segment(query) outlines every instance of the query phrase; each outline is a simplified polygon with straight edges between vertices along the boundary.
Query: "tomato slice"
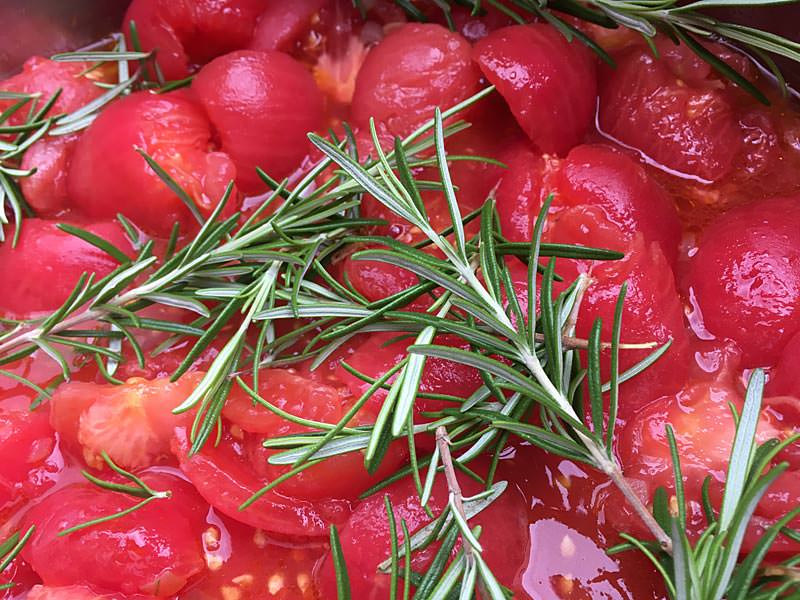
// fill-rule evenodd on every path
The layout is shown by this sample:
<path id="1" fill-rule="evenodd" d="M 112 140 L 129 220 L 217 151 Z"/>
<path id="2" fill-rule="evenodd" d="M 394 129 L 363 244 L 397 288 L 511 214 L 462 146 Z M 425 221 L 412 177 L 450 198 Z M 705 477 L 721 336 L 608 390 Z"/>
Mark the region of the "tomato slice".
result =
<path id="1" fill-rule="evenodd" d="M 207 443 L 197 454 L 189 455 L 191 445 L 186 428 L 176 428 L 173 448 L 182 470 L 199 492 L 211 505 L 222 513 L 236 520 L 273 534 L 310 538 L 326 536 L 329 523 L 341 524 L 350 512 L 350 506 L 347 501 L 332 499 L 313 502 L 280 494 L 280 487 L 269 491 L 247 509 L 239 510 L 240 506 L 269 482 L 258 477 L 246 455 L 243 444 L 226 429 L 218 445 Z"/>
<path id="2" fill-rule="evenodd" d="M 121 511 L 135 505 L 140 499 L 122 493 L 109 491 L 87 482 L 68 485 L 48 496 L 28 511 L 22 523 L 26 527 L 35 524 L 37 529 L 21 553 L 48 586 L 88 585 L 114 592 L 129 594 L 141 593 L 163 597 L 175 594 L 191 579 L 205 570 L 201 540 L 207 507 L 188 483 L 179 477 L 165 472 L 148 471 L 139 475 L 149 486 L 158 491 L 171 490 L 172 496 L 167 499 L 158 499 L 124 516 L 62 536 L 57 534 L 72 526 Z"/>
<path id="3" fill-rule="evenodd" d="M 575 40 L 570 43 L 559 31 L 547 24 L 531 24 L 506 27 L 495 31 L 475 44 L 473 55 L 485 77 L 494 85 L 505 99 L 519 124 L 531 140 L 542 152 L 563 155 L 571 148 L 579 143 L 590 127 L 595 109 L 597 90 L 595 58 L 587 48 Z"/>

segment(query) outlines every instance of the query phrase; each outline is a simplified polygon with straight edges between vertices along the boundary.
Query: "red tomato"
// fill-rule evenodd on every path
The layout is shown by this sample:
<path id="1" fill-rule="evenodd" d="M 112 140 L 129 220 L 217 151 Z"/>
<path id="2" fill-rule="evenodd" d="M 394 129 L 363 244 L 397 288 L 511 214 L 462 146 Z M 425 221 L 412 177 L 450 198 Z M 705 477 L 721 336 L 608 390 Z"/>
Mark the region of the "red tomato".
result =
<path id="1" fill-rule="evenodd" d="M 28 511 L 23 521 L 25 527 L 35 524 L 37 529 L 23 551 L 23 556 L 49 586 L 89 585 L 115 592 L 129 594 L 144 593 L 161 597 L 175 595 L 191 578 L 206 570 L 200 541 L 207 508 L 188 483 L 173 475 L 157 472 L 145 472 L 139 476 L 154 490 L 173 492 L 169 499 L 157 499 L 127 515 L 62 536 L 57 534 L 70 527 L 129 508 L 141 500 L 129 495 L 106 490 L 87 482 L 69 485 L 48 496 Z"/>
<path id="2" fill-rule="evenodd" d="M 80 211 L 93 218 L 113 217 L 120 211 L 148 233 L 166 237 L 176 221 L 184 233 L 199 227 L 187 206 L 156 174 L 135 150 L 141 149 L 154 159 L 191 196 L 202 215 L 209 216 L 221 198 L 228 183 L 236 177 L 236 169 L 226 153 L 209 151 L 212 136 L 209 123 L 201 107 L 191 100 L 188 92 L 180 91 L 158 96 L 147 92 L 134 93 L 112 104 L 93 122 L 80 139 L 74 153 L 69 173 L 68 186 L 70 197 Z M 238 206 L 236 192 L 226 206 L 225 215 L 231 215 Z"/>
<path id="3" fill-rule="evenodd" d="M 358 126 L 366 126 L 371 116 L 385 124 L 394 135 L 406 135 L 433 117 L 436 106 L 444 110 L 467 98 L 479 90 L 479 73 L 470 60 L 470 45 L 461 36 L 435 24 L 407 24 L 392 32 L 369 53 L 357 76 L 351 111 L 353 119 Z"/>
<path id="4" fill-rule="evenodd" d="M 595 263 L 589 275 L 594 281 L 585 295 L 580 309 L 576 332 L 578 337 L 586 339 L 596 318 L 602 319 L 601 340 L 611 341 L 615 307 L 621 286 L 626 281 L 628 285 L 622 316 L 621 343 L 639 343 L 654 342 L 659 346 L 671 340 L 672 344 L 665 355 L 643 372 L 621 386 L 620 415 L 624 418 L 635 413 L 643 404 L 680 387 L 688 374 L 689 352 L 688 336 L 685 329 L 683 311 L 670 266 L 657 245 L 644 243 L 641 238 L 635 238 L 624 260 Z M 647 357 L 656 348 L 639 350 L 621 349 L 619 356 L 620 373 Z M 602 352 L 601 357 L 603 380 L 607 382 L 610 372 L 610 353 Z"/>
<path id="5" fill-rule="evenodd" d="M 239 506 L 269 482 L 256 475 L 240 438 L 234 436 L 226 428 L 218 445 L 208 443 L 198 452 L 190 456 L 189 451 L 191 445 L 186 429 L 179 428 L 172 448 L 180 463 L 180 468 L 204 498 L 218 511 L 238 521 L 274 534 L 304 538 L 313 538 L 327 535 L 327 528 L 330 523 L 341 524 L 350 512 L 348 501 L 333 499 L 313 502 L 296 498 L 282 494 L 279 487 L 268 492 L 248 508 L 239 511 Z"/>
<path id="6" fill-rule="evenodd" d="M 135 0 L 130 5 L 124 19 L 123 30 L 130 40 L 130 22 L 134 20 L 142 49 L 146 51 L 155 50 L 158 64 L 166 79 L 180 79 L 189 75 L 196 67 L 222 54 L 245 47 L 251 38 L 257 17 L 270 3 L 265 0 Z"/>
<path id="7" fill-rule="evenodd" d="M 0 590 L 0 598 L 3 600 L 15 600 L 36 598 L 36 591 L 41 580 L 25 561 L 17 556 L 0 574 L 0 586 L 13 583 L 12 587 Z"/>
<path id="8" fill-rule="evenodd" d="M 299 168 L 309 149 L 306 134 L 321 127 L 323 123 L 323 100 L 312 76 L 295 60 L 280 52 L 264 52 L 246 50 L 231 53 L 216 59 L 204 67 L 195 78 L 192 87 L 203 105 L 220 138 L 223 150 L 231 156 L 237 167 L 237 183 L 245 193 L 259 193 L 265 185 L 254 170 L 259 166 L 273 177 L 280 180 Z"/>
<path id="9" fill-rule="evenodd" d="M 58 228 L 57 223 L 29 217 L 21 225 L 21 234 L 17 246 L 13 248 L 10 243 L 0 245 L 0 270 L 6 278 L 6 285 L 0 301 L 0 314 L 11 317 L 23 317 L 58 308 L 67 298 L 83 273 L 95 273 L 95 282 L 118 267 L 117 261 L 102 250 Z M 91 224 L 75 223 L 80 227 L 110 242 L 127 254 L 131 254 L 131 248 L 122 228 L 115 222 L 97 222 Z"/>
<path id="10" fill-rule="evenodd" d="M 347 409 L 345 405 L 350 395 L 349 390 L 333 387 L 312 381 L 289 370 L 279 369 L 265 369 L 260 372 L 258 390 L 258 394 L 268 402 L 289 413 L 320 422 L 335 423 L 343 417 Z M 223 409 L 223 416 L 246 431 L 277 436 L 298 432 L 307 429 L 287 421 L 256 402 L 238 385 L 234 385 Z M 244 382 L 252 387 L 252 377 L 247 377 Z"/>
<path id="11" fill-rule="evenodd" d="M 489 82 L 496 85 L 522 128 L 537 147 L 544 153 L 563 154 L 580 142 L 590 125 L 594 114 L 597 92 L 595 60 L 591 52 L 577 41 L 568 42 L 561 33 L 545 23 L 506 27 L 493 32 L 475 45 L 474 57 Z"/>
<path id="12" fill-rule="evenodd" d="M 346 361 L 354 369 L 371 378 L 379 378 L 407 355 L 407 347 L 414 342 L 413 336 L 396 339 L 399 334 L 388 332 L 371 334 Z M 420 385 L 420 391 L 425 393 L 446 394 L 463 398 L 469 397 L 482 383 L 479 373 L 476 369 L 447 360 L 436 358 L 429 358 L 426 362 Z M 347 384 L 354 396 L 360 396 L 372 385 L 352 375 L 342 367 L 338 367 L 338 377 Z M 415 411 L 433 411 L 452 406 L 450 402 L 428 399 L 420 397 L 415 402 Z M 434 339 L 435 344 L 466 349 L 469 345 L 453 336 L 441 335 Z M 386 395 L 386 390 L 378 390 L 368 403 L 378 408 Z M 394 376 L 388 382 L 394 381 Z"/>
<path id="13" fill-rule="evenodd" d="M 733 439 L 735 434 L 735 424 L 729 407 L 731 403 L 741 411 L 742 395 L 730 386 L 723 383 L 699 383 L 683 389 L 675 396 L 667 396 L 656 400 L 645 406 L 623 429 L 618 448 L 625 475 L 635 481 L 635 487 L 644 492 L 646 501 L 650 498 L 657 487 L 664 487 L 670 493 L 674 493 L 673 471 L 666 431 L 667 423 L 673 427 L 680 456 L 685 491 L 688 500 L 689 532 L 695 536 L 706 526 L 700 503 L 702 483 L 708 475 L 712 477 L 711 496 L 713 504 L 719 509 Z M 745 541 L 745 547 L 751 547 L 757 541 L 759 532 L 772 521 L 782 516 L 797 504 L 800 493 L 799 462 L 794 460 L 790 471 L 776 481 L 756 510 L 754 525 Z M 771 438 L 782 438 L 794 432 L 800 424 L 797 418 L 797 401 L 793 399 L 794 405 L 793 423 L 782 423 L 777 419 L 781 405 L 765 399 L 766 408 L 758 428 L 757 440 L 762 443 Z M 795 545 L 781 538 L 772 550 L 783 551 Z M 635 517 L 630 517 L 633 521 L 632 526 L 642 529 Z M 613 507 L 615 501 L 608 506 L 613 510 L 619 509 Z"/>
<path id="14" fill-rule="evenodd" d="M 55 433 L 48 423 L 46 408 L 31 411 L 26 408 L 16 410 L 0 408 L 0 452 L 4 458 L 0 466 L 0 515 L 6 517 L 23 502 L 37 497 L 54 484 L 56 477 L 61 469 L 60 455 L 56 449 L 56 440 Z"/>
<path id="15" fill-rule="evenodd" d="M 596 246 L 624 251 L 636 236 L 641 234 L 647 242 L 657 242 L 671 263 L 675 260 L 681 233 L 677 212 L 671 199 L 635 160 L 608 145 L 594 144 L 577 146 L 562 160 L 538 156 L 528 151 L 521 152 L 513 159 L 497 193 L 497 207 L 504 234 L 513 241 L 529 241 L 542 204 L 549 194 L 555 194 L 546 226 L 545 240 L 549 241 Z"/>
<path id="16" fill-rule="evenodd" d="M 63 384 L 53 393 L 50 421 L 65 441 L 81 448 L 85 462 L 96 469 L 105 467 L 100 451 L 106 451 L 114 462 L 126 469 L 138 469 L 155 464 L 170 454 L 170 442 L 174 427 L 192 422 L 191 413 L 173 414 L 172 410 L 186 400 L 201 378 L 201 373 L 189 373 L 173 384 L 167 378 L 151 381 L 133 378 L 122 385 L 75 382 Z"/>
<path id="17" fill-rule="evenodd" d="M 635 48 L 619 58 L 617 68 L 606 72 L 600 98 L 600 125 L 604 131 L 622 142 L 639 150 L 658 163 L 669 169 L 705 180 L 717 181 L 730 172 L 735 158 L 741 147 L 741 140 L 734 113 L 724 91 L 710 81 L 703 80 L 702 85 L 684 82 L 669 69 L 669 62 L 655 59 L 647 49 Z"/>
<path id="18" fill-rule="evenodd" d="M 735 341 L 742 350 L 743 367 L 774 365 L 791 336 L 800 328 L 800 196 L 760 201 L 732 209 L 712 223 L 702 232 L 697 252 L 691 259 L 687 283 L 693 289 L 696 300 L 702 312 L 705 326 L 714 335 Z"/>
<path id="19" fill-rule="evenodd" d="M 388 575 L 379 572 L 377 566 L 390 555 L 390 533 L 384 498 L 388 494 L 398 526 L 401 520 L 405 520 L 411 534 L 425 525 L 431 520 L 420 505 L 415 485 L 410 478 L 405 478 L 366 499 L 352 514 L 345 527 L 340 530 L 340 537 L 353 597 L 365 600 L 376 600 L 388 597 L 390 580 Z M 483 547 L 483 557 L 501 583 L 518 591 L 520 572 L 526 558 L 528 545 L 527 520 L 527 504 L 520 491 L 510 486 L 501 496 L 471 520 L 472 525 L 483 525 L 483 533 L 479 541 Z M 322 598 L 336 597 L 336 580 L 331 558 L 327 556 L 318 569 L 317 576 Z M 428 507 L 437 515 L 446 507 L 448 491 L 443 477 L 439 475 Z M 434 556 L 436 544 L 421 552 L 415 553 L 412 558 L 412 570 L 423 572 Z M 465 495 L 477 494 L 481 490 L 477 482 L 461 476 L 459 481 Z M 402 533 L 398 535 L 402 545 Z"/>
<path id="20" fill-rule="evenodd" d="M 69 197 L 67 185 L 68 170 L 79 135 L 68 135 L 66 136 L 49 137 L 36 141 L 23 155 L 21 169 L 36 169 L 35 173 L 27 177 L 20 178 L 20 185 L 24 196 L 29 205 L 41 216 L 52 216 L 69 207 Z"/>
<path id="21" fill-rule="evenodd" d="M 25 62 L 22 72 L 0 83 L 0 90 L 22 93 L 39 93 L 43 96 L 38 101 L 39 108 L 60 89 L 60 94 L 49 114 L 53 115 L 69 113 L 87 104 L 105 91 L 91 80 L 100 77 L 99 73 L 85 74 L 91 63 L 83 62 L 59 62 L 35 56 Z M 19 124 L 24 122 L 30 103 L 15 113 L 11 120 L 11 124 Z M 4 99 L 0 104 L 0 110 L 4 110 L 15 103 Z"/>
<path id="22" fill-rule="evenodd" d="M 272 2 L 267 5 L 259 17 L 249 47 L 250 49 L 263 51 L 276 50 L 287 52 L 291 51 L 303 33 L 309 29 L 312 21 L 322 8 L 331 3 L 330 0 L 296 0 L 289 4 L 277 2 Z"/>

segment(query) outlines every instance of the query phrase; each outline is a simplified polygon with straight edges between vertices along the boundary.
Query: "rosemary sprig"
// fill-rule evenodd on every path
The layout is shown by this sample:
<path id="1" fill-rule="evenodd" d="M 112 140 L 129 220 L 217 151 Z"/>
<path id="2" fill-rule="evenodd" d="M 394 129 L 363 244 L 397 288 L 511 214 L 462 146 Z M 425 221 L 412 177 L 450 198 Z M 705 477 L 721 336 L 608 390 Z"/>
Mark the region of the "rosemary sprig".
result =
<path id="1" fill-rule="evenodd" d="M 800 43 L 781 36 L 743 25 L 721 21 L 705 14 L 703 10 L 724 7 L 765 7 L 796 2 L 796 0 L 699 0 L 684 2 L 669 0 L 514 0 L 502 3 L 498 0 L 438 0 L 434 3 L 441 9 L 445 18 L 453 29 L 452 7 L 457 4 L 470 8 L 473 14 L 479 14 L 489 6 L 506 14 L 518 23 L 527 23 L 535 16 L 549 23 L 556 28 L 569 40 L 576 39 L 587 46 L 609 64 L 614 65 L 613 58 L 590 38 L 563 16 L 566 15 L 610 29 L 623 27 L 640 33 L 654 50 L 652 39 L 659 33 L 667 35 L 676 43 L 682 43 L 725 78 L 742 88 L 762 103 L 769 104 L 769 100 L 756 85 L 705 48 L 702 41 L 722 42 L 737 48 L 765 70 L 772 72 L 779 84 L 785 85 L 783 76 L 771 56 L 782 56 L 800 63 Z M 412 20 L 425 21 L 427 16 L 407 0 L 394 0 Z"/>
<path id="2" fill-rule="evenodd" d="M 800 581 L 792 570 L 800 557 L 796 557 L 774 569 L 762 569 L 760 565 L 775 540 L 783 534 L 788 523 L 800 514 L 800 507 L 795 508 L 767 529 L 750 554 L 740 560 L 741 547 L 754 510 L 770 486 L 789 466 L 786 462 L 770 466 L 781 451 L 800 440 L 800 433 L 781 441 L 772 440 L 759 445 L 756 441 L 756 428 L 759 418 L 765 380 L 763 371 L 757 369 L 751 374 L 741 415 L 731 415 L 736 421 L 736 432 L 731 452 L 722 504 L 716 512 L 705 492 L 707 527 L 693 544 L 686 532 L 685 510 L 686 500 L 680 481 L 680 461 L 671 428 L 667 432 L 673 450 L 678 514 L 673 516 L 667 506 L 666 493 L 655 494 L 653 512 L 671 533 L 674 551 L 670 557 L 648 542 L 623 533 L 625 543 L 610 549 L 611 553 L 634 549 L 641 551 L 652 561 L 663 576 L 670 595 L 678 600 L 744 600 L 748 598 L 794 598 L 800 589 Z"/>

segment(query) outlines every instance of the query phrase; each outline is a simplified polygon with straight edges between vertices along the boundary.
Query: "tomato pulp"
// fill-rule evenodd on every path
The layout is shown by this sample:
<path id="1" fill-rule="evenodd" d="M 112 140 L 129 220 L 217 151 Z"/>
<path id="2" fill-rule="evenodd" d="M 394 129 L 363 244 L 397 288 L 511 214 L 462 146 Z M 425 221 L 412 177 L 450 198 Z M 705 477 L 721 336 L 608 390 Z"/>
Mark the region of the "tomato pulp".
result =
<path id="1" fill-rule="evenodd" d="M 22 219 L 19 241 L 0 244 L 0 318 L 21 322 L 53 312 L 69 299 L 84 272 L 95 281 L 116 276 L 121 259 L 134 256 L 150 243 L 158 259 L 190 242 L 224 198 L 218 218 L 253 214 L 272 187 L 308 179 L 308 190 L 336 188 L 338 173 L 309 142 L 308 133 L 331 133 L 362 164 L 392 150 L 398 136 L 408 136 L 434 116 L 492 84 L 496 91 L 443 124 L 457 130 L 443 142 L 467 237 L 482 233 L 475 212 L 491 199 L 499 225 L 496 243 L 530 244 L 541 208 L 549 203 L 542 241 L 611 249 L 623 257 L 604 261 L 556 259 L 556 293 L 580 275 L 588 278 L 571 343 L 584 342 L 598 318 L 601 340 L 609 342 L 622 289 L 620 371 L 633 369 L 657 347 L 667 351 L 645 371 L 621 384 L 613 452 L 636 495 L 649 506 L 661 486 L 673 503 L 676 491 L 666 426 L 672 426 L 682 462 L 690 538 L 703 530 L 703 482 L 713 503 L 720 504 L 735 427 L 731 409 L 742 410 L 746 377 L 754 367 L 766 369 L 768 380 L 757 440 L 787 440 L 800 429 L 800 111 L 744 58 L 726 46 L 708 43 L 705 50 L 750 77 L 774 103 L 765 108 L 687 49 L 660 35 L 653 42 L 659 58 L 635 34 L 577 25 L 614 57 L 616 69 L 545 21 L 519 25 L 493 5 L 480 15 L 454 6 L 451 28 L 433 2 L 418 2 L 427 22 L 414 22 L 389 0 L 367 3 L 363 14 L 344 0 L 133 0 L 124 19 L 123 34 L 153 57 L 127 66 L 183 83 L 170 90 L 137 89 L 111 101 L 83 130 L 43 135 L 20 158 L 20 190 L 35 215 Z M 218 314 L 213 293 L 188 302 L 167 293 L 150 297 L 124 331 L 138 340 L 104 356 L 100 370 L 77 344 L 57 364 L 47 343 L 1 367 L 0 384 L 0 539 L 33 527 L 28 544 L 0 575 L 0 598 L 42 600 L 262 599 L 329 600 L 338 597 L 330 532 L 336 526 L 354 599 L 388 599 L 392 578 L 381 565 L 391 554 L 391 518 L 414 534 L 451 501 L 444 478 L 435 479 L 426 509 L 409 465 L 430 458 L 436 442 L 428 432 L 384 441 L 382 462 L 373 470 L 365 444 L 297 470 L 289 441 L 346 431 L 356 437 L 380 418 L 389 393 L 374 384 L 403 362 L 417 333 L 372 327 L 346 339 L 318 362 L 299 360 L 252 370 L 240 363 L 223 405 L 201 403 L 217 427 L 204 431 L 195 409 L 184 405 L 236 340 L 252 349 L 298 331 L 287 347 L 297 353 L 323 333 L 299 317 L 273 322 L 274 328 L 236 338 L 236 317 L 198 356 L 191 353 L 199 315 Z M 456 474 L 465 496 L 480 494 L 490 473 L 506 490 L 474 518 L 487 564 L 515 598 L 661 600 L 668 596 L 658 573 L 641 553 L 606 554 L 625 534 L 649 535 L 622 495 L 603 474 L 510 435 L 494 456 L 480 456 Z M 392 245 L 416 246 L 433 265 L 446 257 L 373 188 L 360 195 L 358 239 L 323 260 L 329 277 L 305 282 L 383 308 L 385 298 L 415 287 L 420 293 L 397 310 L 424 312 L 435 305 L 440 283 L 388 262 L 360 255 L 384 235 Z M 114 82 L 118 67 L 32 58 L 0 90 L 49 97 L 61 89 L 52 114 L 70 113 L 95 100 Z M 408 422 L 417 426 L 456 413 L 490 382 L 477 368 L 443 358 L 426 361 Z M 800 451 L 794 443 L 777 456 L 787 468 L 756 507 L 743 547 L 750 551 L 766 529 L 800 502 Z M 414 199 L 437 232 L 452 226 L 450 205 L 427 147 L 407 170 L 422 182 Z M 501 298 L 513 323 L 541 304 L 540 290 L 529 290 L 527 256 L 504 255 L 517 303 L 508 291 Z M 436 564 L 439 541 L 412 556 L 411 569 L 422 574 Z M 781 536 L 765 558 L 770 563 L 798 553 L 798 541 Z M 456 334 L 437 332 L 431 342 L 457 353 L 474 350 Z M 602 380 L 611 377 L 612 353 L 604 347 L 599 358 Z M 282 189 L 266 212 L 280 210 Z M 15 128 L 25 121 L 15 112 L 7 124 Z M 108 327 L 109 339 L 120 340 L 123 332 Z M 539 425 L 538 410 L 521 417 Z"/>

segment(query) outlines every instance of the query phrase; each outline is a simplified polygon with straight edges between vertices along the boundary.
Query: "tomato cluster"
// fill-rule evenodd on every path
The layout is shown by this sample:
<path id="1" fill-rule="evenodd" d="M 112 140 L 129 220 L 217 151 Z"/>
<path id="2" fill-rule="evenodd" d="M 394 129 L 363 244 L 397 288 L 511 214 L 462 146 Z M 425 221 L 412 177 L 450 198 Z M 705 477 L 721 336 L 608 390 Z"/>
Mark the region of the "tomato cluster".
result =
<path id="1" fill-rule="evenodd" d="M 38 170 L 22 182 L 22 192 L 37 216 L 24 220 L 18 244 L 0 244 L 0 317 L 25 319 L 58 309 L 83 272 L 100 279 L 119 266 L 116 258 L 57 224 L 76 224 L 132 257 L 136 243 L 114 219 L 119 212 L 159 248 L 176 225 L 185 243 L 231 187 L 223 218 L 269 189 L 263 175 L 291 181 L 319 160 L 305 134 L 351 126 L 360 159 L 373 154 L 371 119 L 385 148 L 432 117 L 435 107 L 450 108 L 491 83 L 498 91 L 462 114 L 473 126 L 446 140 L 451 154 L 486 156 L 497 162 L 453 161 L 450 166 L 463 214 L 493 198 L 504 238 L 528 244 L 543 203 L 552 198 L 543 240 L 623 251 L 621 260 L 600 262 L 558 259 L 555 270 L 567 281 L 584 272 L 592 280 L 578 314 L 576 337 L 585 339 L 598 318 L 603 340 L 610 340 L 618 294 L 627 285 L 622 325 L 620 370 L 631 369 L 657 346 L 671 344 L 662 359 L 621 386 L 616 458 L 646 504 L 659 486 L 675 493 L 666 425 L 676 430 L 693 536 L 702 528 L 701 485 L 709 474 L 711 499 L 720 500 L 735 426 L 729 407 L 742 408 L 745 369 L 765 367 L 770 377 L 757 439 L 787 439 L 800 425 L 800 209 L 798 116 L 785 106 L 764 110 L 682 46 L 657 37 L 658 59 L 634 36 L 586 31 L 613 54 L 618 67 L 602 66 L 589 49 L 544 22 L 518 26 L 492 6 L 481 16 L 455 6 L 451 31 L 433 2 L 421 3 L 430 22 L 411 24 L 393 2 L 371 2 L 366 16 L 339 0 L 133 0 L 122 25 L 131 42 L 156 55 L 146 66 L 173 80 L 193 76 L 190 84 L 167 93 L 139 90 L 112 101 L 83 132 L 40 138 L 26 153 L 21 166 Z M 302 420 L 356 427 L 376 422 L 386 392 L 380 390 L 356 412 L 356 399 L 406 356 L 409 338 L 389 332 L 361 333 L 317 367 L 268 368 L 243 380 L 262 400 L 235 384 L 221 413 L 216 438 L 195 449 L 196 413 L 175 411 L 196 387 L 226 339 L 225 331 L 176 382 L 169 378 L 187 354 L 187 341 L 163 350 L 165 335 L 147 332 L 141 341 L 148 363 L 142 368 L 130 357 L 115 373 L 121 384 L 109 384 L 78 354 L 69 356 L 72 375 L 46 398 L 12 378 L 0 377 L 0 521 L 8 532 L 36 527 L 29 542 L 0 578 L 16 582 L 1 598 L 145 600 L 149 598 L 335 598 L 336 583 L 328 539 L 331 524 L 338 527 L 355 599 L 386 598 L 391 579 L 377 569 L 391 548 L 384 494 L 412 532 L 431 521 L 409 476 L 364 499 L 359 495 L 409 463 L 406 440 L 392 442 L 377 472 L 367 472 L 361 450 L 325 460 L 263 493 L 259 491 L 292 468 L 272 463 L 265 439 L 309 432 Z M 500 459 L 497 476 L 510 482 L 508 491 L 473 521 L 484 526 L 483 553 L 496 575 L 520 597 L 656 599 L 665 593 L 641 555 L 605 556 L 620 531 L 643 532 L 639 521 L 601 475 L 512 439 Z M 72 112 L 101 94 L 109 74 L 86 65 L 33 58 L 0 89 L 48 96 L 61 89 L 54 113 Z M 428 413 L 455 406 L 447 397 L 467 398 L 484 383 L 477 369 L 434 358 L 426 363 L 412 417 L 422 423 Z M 420 283 L 412 272 L 352 255 L 360 246 L 334 258 L 330 272 L 372 302 Z M 791 446 L 778 457 L 790 466 L 758 506 L 745 546 L 800 500 L 800 452 Z M 423 234 L 365 193 L 360 215 L 385 222 L 366 231 L 413 245 Z M 130 483 L 107 468 L 109 460 L 154 490 L 170 492 L 128 513 L 141 499 L 81 479 L 80 468 L 115 485 Z M 42 386 L 58 383 L 62 370 L 41 351 L 3 367 Z M 432 226 L 443 230 L 451 221 L 443 192 L 425 188 L 421 198 Z M 527 264 L 506 258 L 523 309 L 528 301 Z M 743 56 L 710 43 L 706 49 L 761 83 Z M 435 515 L 449 502 L 444 480 L 436 480 L 428 507 Z M 147 162 L 150 157 L 189 195 L 191 210 Z M 423 571 L 434 557 L 436 545 L 414 556 L 412 569 Z M 798 551 L 797 542 L 781 537 L 770 557 Z M 121 511 L 124 516 L 61 535 L 68 528 Z M 439 335 L 434 343 L 467 350 L 470 346 L 455 336 Z M 424 294 L 405 309 L 424 312 L 433 300 Z M 431 436 L 417 436 L 419 453 L 433 449 Z M 464 494 L 478 494 L 482 486 L 465 476 Z M 180 312 L 161 307 L 158 319 L 182 319 Z M 481 458 L 469 466 L 483 476 L 491 466 Z M 438 178 L 435 168 L 418 167 L 420 179 Z M 603 378 L 611 373 L 610 352 L 602 352 Z"/>

